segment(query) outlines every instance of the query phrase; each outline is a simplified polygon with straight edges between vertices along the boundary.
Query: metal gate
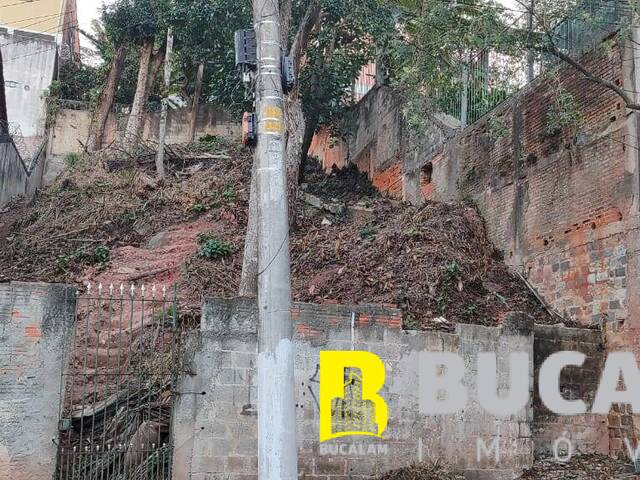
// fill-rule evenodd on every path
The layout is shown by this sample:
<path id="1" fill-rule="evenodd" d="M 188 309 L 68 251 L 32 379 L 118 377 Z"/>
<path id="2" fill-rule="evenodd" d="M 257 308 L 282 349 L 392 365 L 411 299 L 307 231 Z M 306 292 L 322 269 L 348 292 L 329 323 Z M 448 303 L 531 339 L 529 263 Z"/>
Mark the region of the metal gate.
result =
<path id="1" fill-rule="evenodd" d="M 170 480 L 173 452 L 171 429 L 174 386 L 177 380 L 179 338 L 176 293 L 165 289 L 125 287 L 93 288 L 89 285 L 86 293 L 78 296 L 74 333 L 69 365 L 62 378 L 59 446 L 57 480 Z"/>

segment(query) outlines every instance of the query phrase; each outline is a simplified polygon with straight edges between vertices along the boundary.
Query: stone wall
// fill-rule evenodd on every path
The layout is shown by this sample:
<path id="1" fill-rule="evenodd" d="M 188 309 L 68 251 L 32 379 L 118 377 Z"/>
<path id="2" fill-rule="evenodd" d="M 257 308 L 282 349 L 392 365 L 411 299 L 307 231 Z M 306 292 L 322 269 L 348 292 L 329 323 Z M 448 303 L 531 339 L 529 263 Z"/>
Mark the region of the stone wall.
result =
<path id="1" fill-rule="evenodd" d="M 55 473 L 57 446 L 61 376 L 67 362 L 66 354 L 70 341 L 75 309 L 75 288 L 62 285 L 13 283 L 0 284 L 0 478 L 18 480 L 50 480 Z"/>
<path id="2" fill-rule="evenodd" d="M 498 352 L 500 385 L 506 382 L 505 355 L 513 351 L 533 353 L 532 325 L 526 324 L 520 329 L 508 327 L 518 323 L 509 319 L 502 329 L 459 324 L 456 334 L 402 331 L 401 312 L 394 309 L 365 306 L 345 306 L 297 304 L 294 309 L 296 332 L 296 359 L 297 415 L 300 473 L 311 479 L 362 478 L 421 460 L 445 459 L 457 468 L 468 471 L 469 478 L 508 479 L 532 462 L 531 405 L 512 417 L 496 418 L 480 409 L 475 396 L 475 354 L 480 351 Z M 181 393 L 174 416 L 175 446 L 174 475 L 199 480 L 215 478 L 236 479 L 256 478 L 257 471 L 256 350 L 256 311 L 254 303 L 248 300 L 209 300 L 204 309 L 200 337 L 191 339 L 186 367 L 190 374 L 183 377 L 178 389 Z M 387 379 L 381 394 L 389 406 L 389 425 L 382 439 L 370 437 L 348 437 L 319 444 L 318 388 L 319 354 L 320 350 L 352 350 L 367 350 L 378 355 L 386 365 Z M 470 394 L 469 406 L 457 415 L 429 416 L 420 414 L 418 404 L 419 354 L 424 351 L 453 352 L 462 355 L 469 368 L 465 378 Z M 497 438 L 502 452 L 497 464 L 493 456 L 476 458 L 479 438 L 490 448 Z M 361 455 L 348 450 L 352 446 L 373 446 L 377 453 Z M 345 454 L 338 452 L 341 444 Z"/>

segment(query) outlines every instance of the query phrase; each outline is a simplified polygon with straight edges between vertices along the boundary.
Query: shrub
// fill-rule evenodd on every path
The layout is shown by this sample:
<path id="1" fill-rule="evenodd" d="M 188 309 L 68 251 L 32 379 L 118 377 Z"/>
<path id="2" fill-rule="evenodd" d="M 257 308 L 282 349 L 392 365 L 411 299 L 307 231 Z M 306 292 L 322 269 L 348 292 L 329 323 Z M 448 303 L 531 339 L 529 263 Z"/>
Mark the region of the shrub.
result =
<path id="1" fill-rule="evenodd" d="M 234 247 L 227 242 L 212 238 L 202 239 L 198 254 L 201 257 L 210 260 L 215 260 L 226 257 L 234 252 Z M 199 238 L 204 237 L 206 235 L 200 235 Z"/>

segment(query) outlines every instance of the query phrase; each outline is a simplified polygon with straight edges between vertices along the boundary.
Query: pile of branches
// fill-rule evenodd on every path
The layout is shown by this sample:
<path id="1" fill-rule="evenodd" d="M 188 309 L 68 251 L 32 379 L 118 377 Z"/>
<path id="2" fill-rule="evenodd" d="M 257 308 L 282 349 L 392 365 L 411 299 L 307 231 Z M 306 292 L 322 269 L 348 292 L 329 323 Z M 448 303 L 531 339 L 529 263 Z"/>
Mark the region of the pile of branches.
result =
<path id="1" fill-rule="evenodd" d="M 408 467 L 392 471 L 381 476 L 376 480 L 464 480 L 464 475 L 454 473 L 444 466 L 437 464 L 417 464 Z"/>
<path id="2" fill-rule="evenodd" d="M 292 239 L 292 257 L 295 300 L 316 303 L 324 302 L 393 304 L 403 309 L 407 328 L 450 330 L 458 323 L 497 325 L 510 311 L 523 311 L 531 315 L 540 323 L 556 323 L 558 318 L 552 318 L 523 282 L 509 271 L 487 238 L 484 222 L 474 207 L 468 205 L 428 202 L 420 207 L 403 205 L 387 200 L 377 199 L 364 212 L 347 208 L 343 215 L 330 215 L 326 212 L 310 215 Z"/>
<path id="3" fill-rule="evenodd" d="M 633 466 L 630 461 L 617 460 L 605 455 L 600 455 L 592 454 L 590 455 L 577 455 L 572 457 L 570 461 L 563 463 L 552 458 L 536 460 L 532 468 L 526 471 L 520 478 L 520 480 L 605 480 L 640 479 L 640 474 L 634 474 Z"/>
<path id="4" fill-rule="evenodd" d="M 106 260 L 110 249 L 122 246 L 138 247 L 154 234 L 171 226 L 199 218 L 206 215 L 215 220 L 219 218 L 232 219 L 242 226 L 246 223 L 246 209 L 251 159 L 247 153 L 234 148 L 210 150 L 214 158 L 202 158 L 185 166 L 175 165 L 163 182 L 156 181 L 152 164 L 140 166 L 128 153 L 112 148 L 96 155 L 80 157 L 52 186 L 41 191 L 33 202 L 18 201 L 0 210 L 0 237 L 3 247 L 0 257 L 0 280 L 76 283 L 84 270 L 90 266 L 98 266 Z M 201 155 L 206 146 L 213 148 L 218 144 L 200 143 L 191 146 L 194 155 Z M 107 164 L 119 161 L 114 171 L 109 171 Z M 233 200 L 223 196 L 224 192 L 233 192 Z M 146 151 L 148 147 L 140 146 L 140 151 Z"/>

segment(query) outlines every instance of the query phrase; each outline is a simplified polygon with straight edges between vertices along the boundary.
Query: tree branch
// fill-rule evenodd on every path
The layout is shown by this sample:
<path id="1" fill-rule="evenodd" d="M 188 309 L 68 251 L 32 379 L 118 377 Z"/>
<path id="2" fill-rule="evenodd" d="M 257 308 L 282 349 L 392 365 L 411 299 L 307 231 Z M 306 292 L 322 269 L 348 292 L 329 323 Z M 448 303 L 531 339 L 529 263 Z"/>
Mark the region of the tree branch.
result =
<path id="1" fill-rule="evenodd" d="M 594 74 L 577 60 L 559 49 L 555 43 L 552 30 L 547 24 L 544 18 L 534 8 L 532 3 L 527 3 L 521 0 L 514 0 L 534 19 L 535 19 L 542 28 L 544 36 L 548 39 L 545 46 L 535 45 L 531 47 L 543 52 L 552 54 L 553 55 L 581 73 L 587 80 L 614 92 L 625 102 L 627 108 L 631 110 L 640 111 L 640 105 L 619 86 Z"/>
<path id="2" fill-rule="evenodd" d="M 312 0 L 307 9 L 292 44 L 291 53 L 293 57 L 295 71 L 299 73 L 299 69 L 303 53 L 307 49 L 312 33 L 321 20 L 321 6 L 319 0 Z"/>
<path id="3" fill-rule="evenodd" d="M 561 51 L 553 44 L 550 48 L 542 49 L 549 53 L 550 53 L 577 70 L 589 81 L 599 85 L 616 93 L 625 103 L 627 108 L 633 110 L 640 111 L 640 104 L 634 102 L 634 100 L 621 88 L 613 83 L 594 74 L 576 60 L 569 55 Z"/>

